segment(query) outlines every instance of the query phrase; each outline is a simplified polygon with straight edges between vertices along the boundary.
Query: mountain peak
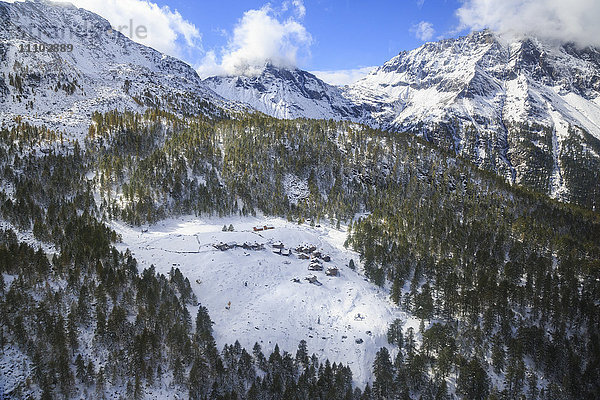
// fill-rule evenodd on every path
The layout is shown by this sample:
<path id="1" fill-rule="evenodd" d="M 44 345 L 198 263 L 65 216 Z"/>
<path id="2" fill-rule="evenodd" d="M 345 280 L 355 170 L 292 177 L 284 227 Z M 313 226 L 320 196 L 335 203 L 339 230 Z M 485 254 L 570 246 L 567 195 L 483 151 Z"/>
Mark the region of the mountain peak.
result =
<path id="1" fill-rule="evenodd" d="M 482 30 L 458 38 L 426 43 L 414 50 L 402 52 L 357 82 L 345 88 L 332 87 L 308 72 L 297 69 L 282 68 L 266 64 L 259 75 L 212 78 L 205 80 L 206 85 L 227 99 L 242 102 L 264 113 L 281 118 L 302 117 L 359 121 L 389 130 L 411 132 L 467 158 L 481 167 L 495 171 L 510 182 L 529 186 L 560 199 L 589 204 L 594 201 L 585 188 L 600 186 L 599 172 L 588 173 L 571 146 L 575 143 L 584 150 L 587 165 L 600 165 L 600 144 L 600 53 L 595 49 L 578 49 L 575 45 L 557 43 L 532 37 L 510 40 L 490 30 Z"/>
<path id="2" fill-rule="evenodd" d="M 487 29 L 457 38 L 428 43 L 414 50 L 401 53 L 347 89 L 344 94 L 357 104 L 375 111 L 370 114 L 382 128 L 412 132 L 468 158 L 482 167 L 494 170 L 511 182 L 523 184 L 561 199 L 587 204 L 594 203 L 592 192 L 598 189 L 598 172 L 591 172 L 577 159 L 583 155 L 571 147 L 574 143 L 584 151 L 585 164 L 600 167 L 600 158 L 596 149 L 600 149 L 600 53 L 595 49 L 579 49 L 571 44 L 561 44 L 532 37 L 526 37 L 509 41 Z"/>
<path id="3" fill-rule="evenodd" d="M 279 67 L 267 62 L 259 75 L 218 76 L 207 78 L 203 82 L 216 93 L 229 100 L 247 104 L 259 111 L 280 118 L 294 118 L 341 119 L 360 120 L 364 114 L 363 110 L 353 104 L 343 96 L 340 89 L 326 83 L 309 72 L 294 68 Z"/>
<path id="4" fill-rule="evenodd" d="M 3 43 L 0 67 L 8 75 L 18 76 L 19 86 L 0 77 L 0 100 L 3 110 L 0 114 L 0 121 L 10 121 L 14 115 L 25 115 L 28 122 L 36 125 L 43 124 L 56 129 L 79 134 L 87 129 L 92 112 L 118 109 L 143 110 L 147 107 L 166 107 L 176 111 L 183 111 L 190 107 L 197 107 L 206 99 L 220 101 L 215 94 L 202 85 L 201 80 L 193 68 L 181 61 L 133 41 L 112 28 L 107 20 L 93 13 L 68 3 L 55 3 L 42 0 L 0 4 L 3 23 L 0 27 L 0 37 Z M 48 45 L 69 43 L 65 51 L 19 51 L 44 44 Z"/>

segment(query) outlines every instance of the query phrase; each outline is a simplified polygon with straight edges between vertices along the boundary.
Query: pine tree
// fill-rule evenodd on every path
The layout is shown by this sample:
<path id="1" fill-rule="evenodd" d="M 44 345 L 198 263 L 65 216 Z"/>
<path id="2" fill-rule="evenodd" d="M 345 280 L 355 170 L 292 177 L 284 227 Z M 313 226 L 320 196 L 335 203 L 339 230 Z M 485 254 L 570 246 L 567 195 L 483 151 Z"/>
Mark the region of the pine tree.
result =
<path id="1" fill-rule="evenodd" d="M 67 333 L 69 345 L 71 349 L 73 355 L 76 350 L 77 350 L 79 346 L 78 339 L 78 332 L 76 324 L 75 317 L 74 313 L 69 312 L 67 319 Z"/>
<path id="2" fill-rule="evenodd" d="M 377 399 L 386 399 L 392 396 L 394 371 L 389 353 L 386 347 L 383 347 L 377 352 L 373 366 L 374 381 L 373 384 L 373 393 Z"/>
<path id="3" fill-rule="evenodd" d="M 357 269 L 356 268 L 355 263 L 353 259 L 351 259 L 349 263 L 349 268 L 353 270 Z"/>
<path id="4" fill-rule="evenodd" d="M 307 344 L 305 340 L 301 340 L 298 346 L 298 349 L 296 353 L 296 362 L 305 369 L 308 367 L 309 360 L 307 348 Z"/>
<path id="5" fill-rule="evenodd" d="M 505 355 L 504 346 L 499 335 L 495 335 L 492 340 L 492 349 L 491 351 L 492 365 L 496 374 L 500 374 L 504 369 L 504 365 Z"/>
<path id="6" fill-rule="evenodd" d="M 434 305 L 430 287 L 428 284 L 424 284 L 421 289 L 421 292 L 415 296 L 415 316 L 423 320 L 428 320 L 432 318 L 434 310 Z"/>
<path id="7" fill-rule="evenodd" d="M 95 391 L 97 400 L 98 399 L 104 399 L 105 397 L 105 380 L 104 369 L 105 368 L 101 367 L 98 372 L 95 379 L 96 383 L 96 387 Z"/>
<path id="8" fill-rule="evenodd" d="M 489 386 L 489 379 L 485 370 L 475 358 L 474 358 L 460 366 L 457 382 L 457 392 L 471 399 L 479 399 L 483 400 L 486 399 L 490 391 Z"/>
<path id="9" fill-rule="evenodd" d="M 259 345 L 257 341 L 253 347 L 253 354 L 254 360 L 259 369 L 266 372 L 267 368 L 267 361 L 263 353 L 260 345 Z"/>
<path id="10" fill-rule="evenodd" d="M 42 381 L 41 388 L 42 392 L 41 395 L 40 400 L 53 400 L 54 398 L 53 394 L 47 379 L 45 377 Z"/>
<path id="11" fill-rule="evenodd" d="M 144 398 L 144 391 L 141 379 L 138 373 L 135 377 L 134 389 L 134 393 L 133 397 L 135 400 L 139 400 Z"/>
<path id="12" fill-rule="evenodd" d="M 388 343 L 396 346 L 401 349 L 404 345 L 404 339 L 402 331 L 402 320 L 396 318 L 390 325 L 387 332 L 387 337 Z"/>
<path id="13" fill-rule="evenodd" d="M 78 355 L 75 361 L 76 372 L 76 376 L 82 384 L 83 383 L 87 383 L 87 372 L 86 368 L 85 363 L 81 354 L 78 354 Z"/>
<path id="14" fill-rule="evenodd" d="M 196 335 L 201 342 L 205 341 L 212 337 L 213 328 L 212 327 L 213 323 L 208 314 L 207 308 L 201 305 L 200 305 L 197 312 L 196 321 Z"/>
<path id="15" fill-rule="evenodd" d="M 530 399 L 534 400 L 538 398 L 539 389 L 538 386 L 538 382 L 537 377 L 534 371 L 529 371 L 527 374 L 527 383 L 528 389 L 527 394 L 527 398 Z"/>
<path id="16" fill-rule="evenodd" d="M 89 360 L 87 366 L 87 377 L 86 375 L 87 380 L 90 385 L 94 383 L 95 371 L 94 365 L 92 360 Z"/>

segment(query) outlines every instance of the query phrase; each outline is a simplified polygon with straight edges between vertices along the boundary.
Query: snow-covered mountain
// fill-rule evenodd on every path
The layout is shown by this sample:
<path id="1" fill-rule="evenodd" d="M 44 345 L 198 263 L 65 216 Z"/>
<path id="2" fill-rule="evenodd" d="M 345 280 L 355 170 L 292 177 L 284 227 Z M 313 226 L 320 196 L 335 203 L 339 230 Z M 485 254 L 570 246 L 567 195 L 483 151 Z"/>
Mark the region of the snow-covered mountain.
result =
<path id="1" fill-rule="evenodd" d="M 522 184 L 560 199 L 595 207 L 600 197 L 600 50 L 592 48 L 580 49 L 571 44 L 552 43 L 530 38 L 508 41 L 487 30 L 457 38 L 428 43 L 412 51 L 404 51 L 354 84 L 343 88 L 336 88 L 301 70 L 289 70 L 267 66 L 259 76 L 212 77 L 205 80 L 208 86 L 225 98 L 244 103 L 262 112 L 280 118 L 302 117 L 359 121 L 388 130 L 413 132 L 440 146 L 463 156 L 480 166 L 496 172 L 512 183 Z"/>
<path id="2" fill-rule="evenodd" d="M 414 50 L 401 53 L 353 85 L 341 88 L 330 85 L 303 70 L 280 68 L 267 64 L 260 75 L 200 78 L 190 65 L 132 41 L 110 27 L 108 21 L 88 11 L 65 4 L 32 1 L 0 4 L 0 124 L 11 125 L 18 118 L 26 122 L 74 133 L 86 132 L 92 112 L 116 109 L 141 111 L 149 107 L 192 113 L 217 112 L 219 107 L 236 107 L 241 103 L 278 118 L 316 118 L 357 121 L 390 130 L 412 132 L 499 174 L 511 182 L 525 185 L 560 199 L 596 208 L 600 195 L 600 50 L 592 48 L 580 49 L 573 45 L 546 42 L 533 38 L 506 41 L 490 31 L 475 32 L 467 36 L 426 44 Z M 40 45 L 64 45 L 68 51 L 29 51 Z"/>
<path id="3" fill-rule="evenodd" d="M 574 200 L 594 207 L 600 193 L 598 186 L 600 159 L 600 51 L 594 48 L 578 49 L 574 45 L 551 43 L 529 38 L 508 42 L 488 30 L 463 37 L 426 44 L 413 51 L 403 52 L 345 90 L 345 94 L 356 103 L 372 110 L 371 116 L 385 129 L 413 132 L 468 158 L 477 164 L 495 171 L 512 182 L 524 184 L 565 200 Z"/>
<path id="4" fill-rule="evenodd" d="M 127 109 L 140 111 L 149 106 L 155 106 L 182 111 L 189 108 L 197 110 L 207 106 L 206 100 L 218 101 L 218 96 L 205 87 L 193 68 L 181 61 L 133 41 L 111 28 L 109 22 L 96 14 L 69 4 L 54 3 L 42 1 L 0 3 L 0 121 L 10 123 L 17 114 L 28 122 L 45 125 L 70 132 L 80 131 L 88 126 L 92 112 L 119 109 Z M 52 44 L 59 44 L 58 51 L 49 51 Z M 45 51 L 35 51 L 41 43 L 45 45 Z"/>
<path id="5" fill-rule="evenodd" d="M 366 114 L 363 109 L 344 97 L 340 88 L 327 84 L 312 74 L 302 70 L 276 67 L 267 63 L 261 73 L 254 76 L 218 76 L 205 79 L 204 83 L 221 96 L 229 100 L 244 103 L 261 112 L 279 118 L 286 118 L 291 119 L 300 117 L 322 119 L 345 119 L 355 121 L 363 121 Z"/>

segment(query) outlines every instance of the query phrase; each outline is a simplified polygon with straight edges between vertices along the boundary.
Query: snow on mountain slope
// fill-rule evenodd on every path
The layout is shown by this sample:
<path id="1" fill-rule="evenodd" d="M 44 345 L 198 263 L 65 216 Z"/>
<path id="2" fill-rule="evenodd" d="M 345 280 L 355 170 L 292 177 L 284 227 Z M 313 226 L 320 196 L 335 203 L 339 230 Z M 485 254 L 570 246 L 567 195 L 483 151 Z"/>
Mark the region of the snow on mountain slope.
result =
<path id="1" fill-rule="evenodd" d="M 463 37 L 426 44 L 412 51 L 403 52 L 343 91 L 354 102 L 370 110 L 372 118 L 384 129 L 412 132 L 468 158 L 477 164 L 497 172 L 510 181 L 532 187 L 562 200 L 571 200 L 594 207 L 600 194 L 598 169 L 600 160 L 594 150 L 600 146 L 600 50 L 592 48 L 579 49 L 572 45 L 544 42 L 531 37 L 508 43 L 491 31 L 481 31 Z M 552 176 L 557 172 L 564 177 L 564 187 L 555 186 Z M 553 132 L 559 129 L 563 132 L 553 144 Z M 557 127 L 557 120 L 565 123 L 565 127 Z"/>
<path id="2" fill-rule="evenodd" d="M 392 127 L 408 120 L 415 124 L 424 120 L 441 120 L 447 108 L 451 107 L 458 111 L 463 111 L 465 104 L 463 100 L 466 94 L 465 90 L 472 88 L 488 76 L 481 76 L 482 71 L 477 64 L 487 56 L 502 57 L 494 43 L 486 43 L 482 46 L 473 46 L 466 43 L 442 42 L 430 43 L 410 52 L 403 52 L 348 88 L 347 95 L 359 102 L 364 102 L 375 108 L 374 117 L 384 125 Z M 489 100 L 494 100 L 494 87 L 479 86 L 476 94 Z M 487 114 L 491 111 L 488 106 L 478 111 Z M 487 102 L 483 102 L 478 106 L 487 106 Z M 492 65 L 498 64 L 492 61 Z"/>
<path id="3" fill-rule="evenodd" d="M 254 76 L 219 76 L 207 78 L 203 82 L 214 91 L 226 99 L 246 104 L 259 111 L 277 118 L 293 119 L 298 117 L 321 119 L 346 119 L 354 121 L 360 121 L 364 119 L 364 110 L 343 97 L 340 89 L 327 84 L 312 74 L 298 69 L 290 69 L 280 68 L 267 64 L 260 75 Z"/>
<path id="4" fill-rule="evenodd" d="M 214 101 L 219 97 L 204 86 L 193 68 L 183 62 L 132 41 L 119 32 L 112 29 L 108 21 L 97 15 L 69 4 L 36 1 L 32 2 L 0 3 L 0 105 L 0 122 L 9 123 L 18 115 L 28 122 L 77 133 L 88 128 L 91 112 L 119 109 L 143 110 L 149 106 L 159 106 L 163 108 L 179 110 L 186 108 L 200 109 L 206 100 Z M 64 44 L 63 51 L 48 51 L 52 44 Z M 40 44 L 45 44 L 45 51 L 21 51 L 28 49 L 37 49 Z"/>
<path id="5" fill-rule="evenodd" d="M 294 118 L 298 117 L 353 120 L 393 131 L 409 131 L 467 158 L 481 167 L 494 171 L 511 182 L 528 186 L 562 200 L 572 201 L 594 208 L 600 199 L 600 70 L 600 50 L 592 48 L 579 49 L 573 45 L 547 42 L 530 37 L 510 42 L 487 30 L 457 38 L 428 43 L 412 51 L 404 51 L 354 84 L 341 88 L 330 86 L 301 70 L 288 70 L 269 66 L 258 76 L 210 77 L 203 82 L 225 98 L 242 103 L 267 114 L 281 118 Z M 548 104 L 566 124 L 561 137 L 554 141 L 556 116 L 551 115 Z M 557 186 L 554 176 L 562 176 L 562 184 Z"/>
<path id="6" fill-rule="evenodd" d="M 600 95 L 596 97 L 592 102 L 575 93 L 568 93 L 559 97 L 564 101 L 565 112 L 573 116 L 577 123 L 578 123 L 592 135 L 596 138 L 600 140 Z"/>
<path id="7" fill-rule="evenodd" d="M 0 4 L 0 66 L 0 125 L 9 126 L 19 120 L 63 131 L 77 137 L 86 132 L 92 112 L 118 109 L 140 111 L 153 107 L 184 113 L 217 113 L 244 105 L 279 118 L 309 118 L 349 120 L 398 131 L 409 131 L 497 173 L 513 183 L 522 184 L 560 199 L 595 208 L 600 200 L 600 51 L 526 38 L 507 43 L 490 31 L 475 32 L 467 36 L 426 44 L 414 50 L 401 53 L 351 86 L 340 88 L 327 84 L 308 72 L 266 65 L 257 76 L 213 77 L 202 80 L 190 66 L 130 40 L 115 30 L 101 17 L 71 5 L 36 1 Z M 20 50 L 40 44 L 72 45 L 72 51 L 30 52 Z M 566 124 L 556 138 L 558 119 Z"/>
<path id="8" fill-rule="evenodd" d="M 351 258 L 358 262 L 357 254 L 343 248 L 346 233 L 326 227 L 312 228 L 306 225 L 293 224 L 281 219 L 242 218 L 206 219 L 189 218 L 169 220 L 150 226 L 147 232 L 142 233 L 139 228 L 130 228 L 119 223 L 113 223 L 113 228 L 122 235 L 121 250 L 130 249 L 143 269 L 155 264 L 157 272 L 167 274 L 174 265 L 189 279 L 200 303 L 206 306 L 214 323 L 215 338 L 219 347 L 237 340 L 249 350 L 258 341 L 266 352 L 270 352 L 276 343 L 284 350 L 294 354 L 301 339 L 306 340 L 309 352 L 331 361 L 347 363 L 352 369 L 356 383 L 362 385 L 371 380 L 371 370 L 376 351 L 387 344 L 386 333 L 390 322 L 397 318 L 405 320 L 404 331 L 410 326 L 417 330 L 418 320 L 409 318 L 389 301 L 387 292 L 366 281 L 363 276 L 347 267 Z M 291 256 L 275 254 L 273 244 L 283 243 L 286 249 L 293 249 L 300 245 L 313 245 L 332 258 L 330 262 L 323 261 L 324 271 L 308 271 L 309 260 L 302 260 L 294 250 Z M 214 244 L 224 243 L 241 245 L 246 242 L 264 244 L 264 250 L 236 248 L 223 251 L 213 248 Z M 326 276 L 325 270 L 331 266 L 339 267 L 341 274 L 337 277 Z M 253 226 L 274 226 L 272 230 L 254 232 Z M 222 232 L 222 225 L 234 224 L 235 232 Z M 305 278 L 314 274 L 321 285 L 310 284 Z M 189 311 L 193 317 L 197 311 L 193 306 Z M 355 343 L 360 338 L 364 343 Z"/>
<path id="9" fill-rule="evenodd" d="M 525 115 L 543 120 L 549 117 L 541 108 L 536 108 L 535 100 L 526 96 L 540 94 L 549 95 L 545 90 L 554 88 L 555 96 L 562 98 L 575 96 L 589 103 L 594 103 L 600 94 L 600 52 L 596 49 L 577 50 L 574 46 L 543 42 L 530 37 L 508 44 L 491 31 L 481 31 L 463 37 L 428 43 L 412 51 L 403 52 L 346 89 L 345 94 L 357 103 L 366 103 L 375 109 L 373 116 L 384 126 L 406 129 L 420 122 L 444 121 L 453 116 L 466 116 L 467 108 L 472 107 L 477 115 L 488 118 L 496 117 L 500 106 L 510 107 L 512 112 L 502 117 L 508 120 L 520 120 Z M 581 123 L 577 115 L 570 114 L 573 122 Z M 506 98 L 516 89 L 520 96 Z M 591 134 L 600 135 L 597 126 Z M 595 122 L 598 115 L 590 115 Z M 509 100 L 507 105 L 501 100 Z"/>

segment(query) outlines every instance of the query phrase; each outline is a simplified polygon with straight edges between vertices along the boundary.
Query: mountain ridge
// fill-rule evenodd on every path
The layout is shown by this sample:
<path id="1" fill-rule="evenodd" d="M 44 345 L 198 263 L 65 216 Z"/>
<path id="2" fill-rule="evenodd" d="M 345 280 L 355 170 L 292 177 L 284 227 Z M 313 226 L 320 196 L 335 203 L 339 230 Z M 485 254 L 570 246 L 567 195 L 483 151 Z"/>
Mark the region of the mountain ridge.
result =
<path id="1" fill-rule="evenodd" d="M 507 42 L 488 29 L 457 38 L 427 43 L 414 50 L 402 52 L 354 84 L 342 88 L 327 84 L 311 73 L 299 69 L 279 68 L 267 63 L 259 75 L 200 78 L 195 70 L 183 62 L 134 42 L 112 29 L 105 19 L 77 7 L 46 2 L 0 3 L 0 11 L 8 23 L 0 27 L 0 71 L 0 101 L 3 105 L 0 123 L 10 126 L 18 118 L 35 125 L 42 125 L 80 137 L 87 130 L 92 112 L 116 109 L 140 112 L 148 108 L 160 108 L 184 114 L 221 115 L 230 111 L 250 108 L 278 118 L 314 118 L 352 121 L 387 130 L 410 132 L 498 174 L 511 183 L 524 185 L 557 199 L 596 209 L 600 198 L 600 50 L 592 48 L 579 49 L 573 45 L 544 42 L 533 37 Z M 63 42 L 65 34 L 73 44 L 74 52 L 35 53 L 19 52 L 20 45 Z M 55 33 L 61 29 L 62 39 Z"/>
<path id="2" fill-rule="evenodd" d="M 363 108 L 354 104 L 343 96 L 341 89 L 326 83 L 309 72 L 298 69 L 282 68 L 266 63 L 260 74 L 249 76 L 244 75 L 218 76 L 209 77 L 203 80 L 206 85 L 221 96 L 229 100 L 244 103 L 261 112 L 277 118 L 292 119 L 296 118 L 337 119 L 345 119 L 357 122 L 364 121 L 366 116 Z"/>
<path id="3" fill-rule="evenodd" d="M 16 115 L 33 124 L 44 124 L 55 129 L 64 130 L 77 136 L 88 127 L 91 115 L 95 111 L 106 111 L 114 109 L 143 111 L 146 107 L 161 107 L 181 112 L 210 113 L 207 101 L 221 107 L 227 106 L 225 101 L 203 85 L 196 71 L 186 63 L 131 40 L 113 28 L 107 20 L 91 12 L 68 3 L 53 3 L 44 1 L 10 3 L 0 2 L 0 12 L 5 22 L 0 28 L 0 69 L 3 73 L 0 77 L 0 101 L 3 105 L 0 121 L 9 124 Z M 72 46 L 70 51 L 20 51 L 41 44 L 47 45 L 62 44 Z"/>
<path id="4" fill-rule="evenodd" d="M 578 49 L 574 45 L 551 43 L 528 37 L 510 43 L 491 31 L 485 30 L 457 38 L 427 43 L 414 50 L 402 52 L 355 83 L 344 87 L 333 87 L 313 76 L 310 85 L 326 88 L 328 95 L 314 96 L 302 86 L 302 80 L 290 79 L 289 75 L 308 75 L 300 70 L 289 71 L 268 67 L 258 76 L 211 77 L 203 81 L 227 100 L 244 103 L 257 110 L 278 118 L 317 118 L 355 121 L 386 130 L 411 132 L 460 155 L 464 156 L 479 166 L 494 171 L 512 183 L 525 185 L 563 201 L 573 201 L 595 209 L 600 197 L 600 153 L 597 149 L 600 144 L 600 50 L 592 48 Z"/>

